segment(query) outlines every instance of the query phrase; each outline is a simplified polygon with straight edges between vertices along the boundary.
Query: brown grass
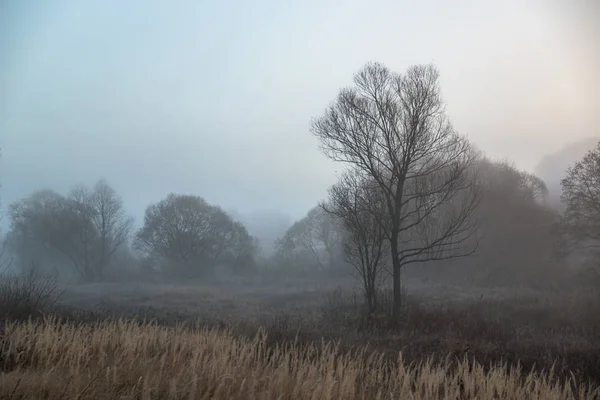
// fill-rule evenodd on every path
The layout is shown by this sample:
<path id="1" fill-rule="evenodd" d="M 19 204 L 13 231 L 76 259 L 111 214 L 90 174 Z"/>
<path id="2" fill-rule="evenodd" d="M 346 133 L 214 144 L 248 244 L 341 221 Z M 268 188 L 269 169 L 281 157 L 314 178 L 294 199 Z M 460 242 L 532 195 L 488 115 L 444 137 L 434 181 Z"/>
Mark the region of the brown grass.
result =
<path id="1" fill-rule="evenodd" d="M 522 373 L 516 369 L 508 370 L 504 365 L 488 368 L 465 359 L 450 366 L 450 362 L 437 364 L 427 361 L 408 366 L 400 356 L 394 363 L 378 352 L 371 353 L 364 347 L 348 352 L 342 352 L 332 343 L 313 344 L 281 343 L 269 346 L 263 330 L 254 339 L 235 335 L 227 330 L 160 326 L 125 320 L 99 322 L 92 324 L 61 323 L 52 318 L 36 322 L 6 323 L 0 349 L 0 399 L 65 399 L 69 398 L 86 399 L 307 399 L 499 399 L 600 399 L 600 389 L 576 383 L 573 378 L 559 382 L 552 374 Z"/>

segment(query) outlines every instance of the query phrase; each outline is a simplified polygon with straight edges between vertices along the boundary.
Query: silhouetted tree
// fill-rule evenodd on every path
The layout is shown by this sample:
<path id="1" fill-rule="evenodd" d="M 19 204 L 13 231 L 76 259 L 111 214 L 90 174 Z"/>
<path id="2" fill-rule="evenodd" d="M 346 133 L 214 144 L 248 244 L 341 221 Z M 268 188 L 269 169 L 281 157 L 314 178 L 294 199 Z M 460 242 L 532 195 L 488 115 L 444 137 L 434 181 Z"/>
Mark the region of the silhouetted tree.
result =
<path id="1" fill-rule="evenodd" d="M 342 228 L 342 241 L 343 251 L 347 262 L 355 268 L 362 285 L 367 305 L 367 311 L 370 316 L 376 311 L 378 303 L 377 294 L 389 253 L 384 226 L 379 222 L 379 217 L 385 214 L 386 208 L 384 199 L 376 185 L 370 184 L 368 180 L 361 177 L 359 171 L 352 173 L 347 173 L 343 175 L 339 182 L 329 190 L 329 201 L 322 205 L 323 209 L 340 220 Z"/>
<path id="2" fill-rule="evenodd" d="M 455 132 L 447 116 L 440 92 L 438 70 L 432 66 L 413 66 L 403 75 L 393 73 L 381 64 L 371 63 L 354 76 L 354 87 L 341 90 L 336 100 L 322 116 L 312 121 L 311 132 L 320 139 L 323 151 L 332 160 L 349 164 L 357 171 L 371 178 L 381 192 L 386 205 L 386 213 L 377 216 L 390 243 L 391 264 L 393 268 L 394 316 L 399 316 L 401 309 L 401 271 L 403 266 L 411 263 L 460 257 L 472 254 L 476 248 L 465 244 L 478 231 L 472 217 L 479 200 L 477 182 L 471 171 L 477 156 L 467 140 Z"/>

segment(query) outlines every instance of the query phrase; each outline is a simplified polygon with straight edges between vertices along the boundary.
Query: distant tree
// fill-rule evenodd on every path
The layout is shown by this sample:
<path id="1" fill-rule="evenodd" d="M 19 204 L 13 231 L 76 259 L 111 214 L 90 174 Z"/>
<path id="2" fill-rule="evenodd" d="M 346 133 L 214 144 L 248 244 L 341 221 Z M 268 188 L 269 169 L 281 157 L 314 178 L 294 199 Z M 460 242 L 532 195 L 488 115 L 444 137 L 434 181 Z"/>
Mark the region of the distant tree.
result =
<path id="1" fill-rule="evenodd" d="M 256 259 L 259 252 L 260 251 L 259 240 L 249 234 L 245 226 L 241 223 L 235 220 L 230 227 L 233 231 L 232 240 L 230 240 L 228 247 L 221 257 L 222 263 L 230 268 L 234 272 L 252 271 L 256 266 L 257 261 Z"/>
<path id="2" fill-rule="evenodd" d="M 33 263 L 37 265 L 47 266 L 49 263 L 63 265 L 71 262 L 66 255 L 62 253 L 59 239 L 67 237 L 60 231 L 65 227 L 61 227 L 59 214 L 62 212 L 61 208 L 65 201 L 64 197 L 51 190 L 40 190 L 21 200 L 9 206 L 10 229 L 7 235 L 7 245 L 14 257 L 18 268 L 23 270 Z"/>
<path id="3" fill-rule="evenodd" d="M 505 201 L 510 199 L 533 203 L 544 204 L 548 195 L 548 190 L 544 181 L 537 176 L 528 172 L 519 170 L 511 163 L 504 161 L 496 162 L 485 159 L 481 159 L 476 166 L 478 168 L 480 184 L 485 192 L 492 193 L 497 198 L 502 197 Z"/>
<path id="4" fill-rule="evenodd" d="M 359 172 L 344 174 L 338 183 L 329 189 L 329 201 L 322 205 L 323 209 L 340 220 L 343 229 L 342 234 L 342 243 L 344 255 L 347 262 L 355 268 L 362 285 L 367 305 L 367 311 L 370 316 L 376 311 L 378 304 L 377 293 L 384 274 L 389 252 L 385 229 L 378 219 L 386 210 L 385 202 L 376 185 L 361 177 Z"/>
<path id="5" fill-rule="evenodd" d="M 449 261 L 438 269 L 435 265 L 430 266 L 430 272 L 435 277 L 458 280 L 471 284 L 481 284 L 504 285 L 519 283 L 537 283 L 543 278 L 548 278 L 560 270 L 559 259 L 550 249 L 556 249 L 560 236 L 555 232 L 559 220 L 557 213 L 546 205 L 547 186 L 540 178 L 525 171 L 520 170 L 510 163 L 482 158 L 475 164 L 481 195 L 481 200 L 474 214 L 479 224 L 479 238 L 472 238 L 473 246 L 479 240 L 476 256 L 469 259 L 460 259 L 453 263 Z"/>
<path id="6" fill-rule="evenodd" d="M 235 221 L 219 207 L 208 204 L 203 198 L 197 196 L 170 194 L 163 200 L 150 206 L 146 209 L 143 227 L 136 233 L 135 247 L 148 255 L 166 260 L 177 274 L 190 276 L 211 273 L 216 265 L 220 260 L 233 258 L 239 261 L 245 256 L 249 262 L 255 250 L 253 239 L 248 233 L 245 227 Z"/>
<path id="7" fill-rule="evenodd" d="M 310 209 L 306 216 L 294 223 L 286 232 L 283 237 L 277 240 L 275 247 L 275 256 L 281 260 L 289 261 L 293 258 L 298 258 L 300 263 L 310 263 L 322 270 L 333 267 L 338 260 L 338 256 L 340 243 L 340 228 L 334 218 L 326 212 L 321 207 L 317 206 Z"/>
<path id="8" fill-rule="evenodd" d="M 561 201 L 565 204 L 566 208 L 563 219 L 568 234 L 577 247 L 589 247 L 600 248 L 600 141 L 594 149 L 590 150 L 582 159 L 567 169 L 565 178 L 561 180 L 562 192 Z"/>
<path id="9" fill-rule="evenodd" d="M 560 182 L 569 166 L 582 159 L 589 150 L 595 147 L 600 139 L 599 137 L 587 137 L 567 144 L 556 152 L 544 156 L 535 168 L 534 173 L 544 180 L 548 186 L 549 192 L 548 203 L 561 212 L 565 212 L 564 205 L 560 199 L 562 190 Z"/>
<path id="10" fill-rule="evenodd" d="M 76 186 L 66 198 L 50 190 L 39 191 L 10 206 L 11 228 L 10 236 L 12 244 L 22 252 L 24 246 L 35 244 L 50 253 L 63 255 L 70 263 L 83 281 L 96 281 L 101 280 L 115 253 L 121 246 L 125 245 L 131 231 L 133 220 L 125 214 L 122 200 L 106 182 L 101 179 L 92 190 L 84 186 Z"/>
<path id="11" fill-rule="evenodd" d="M 432 66 L 413 66 L 403 75 L 393 73 L 381 64 L 370 63 L 354 76 L 354 87 L 341 90 L 336 100 L 323 116 L 312 121 L 311 132 L 320 140 L 324 153 L 333 160 L 347 164 L 374 182 L 384 198 L 386 209 L 382 215 L 372 210 L 386 231 L 386 237 L 390 244 L 390 256 L 393 270 L 394 314 L 397 318 L 401 311 L 401 273 L 403 266 L 413 263 L 462 257 L 472 254 L 476 248 L 466 246 L 468 239 L 477 233 L 477 223 L 472 217 L 479 200 L 477 181 L 471 171 L 477 156 L 468 141 L 455 132 L 447 116 L 440 92 L 438 70 Z"/>
<path id="12" fill-rule="evenodd" d="M 98 265 L 97 270 L 101 275 L 117 251 L 125 245 L 131 234 L 133 223 L 133 218 L 126 215 L 124 209 L 122 200 L 117 194 L 115 190 L 104 180 L 100 180 L 96 184 L 89 198 L 89 205 L 94 212 L 91 214 L 93 225 L 98 237 Z"/>

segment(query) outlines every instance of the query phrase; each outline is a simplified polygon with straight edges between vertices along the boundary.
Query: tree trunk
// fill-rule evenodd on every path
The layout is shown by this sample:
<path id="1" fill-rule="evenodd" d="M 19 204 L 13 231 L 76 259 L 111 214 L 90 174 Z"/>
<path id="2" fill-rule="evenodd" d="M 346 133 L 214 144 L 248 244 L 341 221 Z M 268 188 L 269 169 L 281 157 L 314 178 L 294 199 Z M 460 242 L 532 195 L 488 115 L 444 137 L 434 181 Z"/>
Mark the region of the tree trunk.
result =
<path id="1" fill-rule="evenodd" d="M 393 308 L 392 312 L 394 321 L 394 324 L 398 323 L 401 313 L 402 299 L 401 294 L 401 266 L 398 254 L 398 232 L 392 232 L 391 237 L 391 253 L 393 272 Z"/>

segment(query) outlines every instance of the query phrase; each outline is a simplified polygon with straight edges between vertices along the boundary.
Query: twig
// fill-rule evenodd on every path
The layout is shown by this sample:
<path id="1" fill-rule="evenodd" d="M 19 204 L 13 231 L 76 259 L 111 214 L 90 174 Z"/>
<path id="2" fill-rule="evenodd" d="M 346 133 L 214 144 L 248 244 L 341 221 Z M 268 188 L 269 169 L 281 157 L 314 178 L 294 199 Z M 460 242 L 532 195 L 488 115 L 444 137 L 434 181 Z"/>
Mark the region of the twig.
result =
<path id="1" fill-rule="evenodd" d="M 11 393 L 9 397 L 9 399 L 12 399 L 15 393 L 21 382 L 21 377 L 17 382 Z"/>

